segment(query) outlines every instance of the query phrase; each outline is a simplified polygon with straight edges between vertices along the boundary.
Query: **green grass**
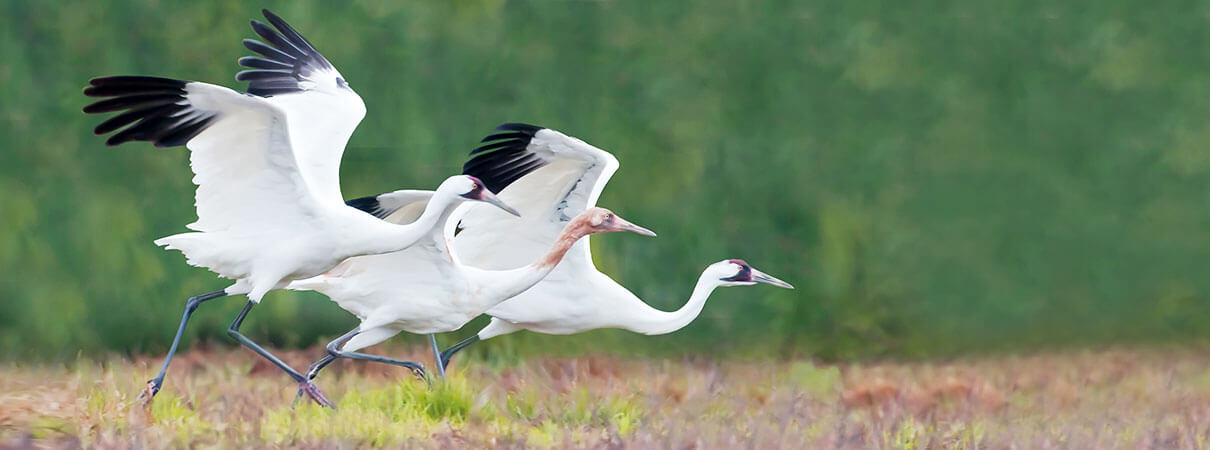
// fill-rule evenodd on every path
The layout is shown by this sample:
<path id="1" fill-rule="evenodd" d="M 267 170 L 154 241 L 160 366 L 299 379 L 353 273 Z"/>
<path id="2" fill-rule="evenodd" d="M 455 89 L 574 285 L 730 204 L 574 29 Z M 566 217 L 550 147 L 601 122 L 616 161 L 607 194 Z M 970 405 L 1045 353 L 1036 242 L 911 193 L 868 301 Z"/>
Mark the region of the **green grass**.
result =
<path id="1" fill-rule="evenodd" d="M 183 353 L 155 402 L 146 409 L 135 398 L 156 365 L 157 358 L 118 359 L 50 367 L 7 366 L 0 372 L 0 445 L 115 447 L 389 447 L 619 447 L 892 448 L 1139 448 L 1205 448 L 1210 428 L 1210 357 L 1196 350 L 1123 350 L 1014 356 L 944 362 L 826 364 L 810 361 L 760 362 L 628 359 L 614 357 L 536 358 L 514 364 L 455 362 L 449 381 L 429 386 L 394 367 L 364 363 L 337 362 L 316 381 L 337 404 L 335 411 L 304 402 L 292 407 L 296 384 L 243 351 L 196 351 Z M 283 351 L 283 359 L 301 367 L 319 351 Z M 388 349 L 395 356 L 424 357 L 423 349 Z"/>

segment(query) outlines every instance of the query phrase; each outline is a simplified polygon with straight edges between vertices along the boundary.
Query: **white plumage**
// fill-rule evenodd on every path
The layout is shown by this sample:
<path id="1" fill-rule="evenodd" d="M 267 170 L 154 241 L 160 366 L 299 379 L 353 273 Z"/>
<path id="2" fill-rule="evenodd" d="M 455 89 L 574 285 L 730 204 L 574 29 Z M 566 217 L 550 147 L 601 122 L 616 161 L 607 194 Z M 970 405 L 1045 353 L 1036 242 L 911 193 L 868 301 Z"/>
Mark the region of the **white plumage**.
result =
<path id="1" fill-rule="evenodd" d="M 199 302 L 225 295 L 247 294 L 250 302 L 229 329 L 230 335 L 269 359 L 301 383 L 306 379 L 237 332 L 248 310 L 270 290 L 280 288 L 293 280 L 318 275 L 351 256 L 398 251 L 412 245 L 440 223 L 438 219 L 465 199 L 488 201 L 507 209 L 476 178 L 457 174 L 441 184 L 417 219 L 404 226 L 378 220 L 344 204 L 339 187 L 339 165 L 345 144 L 365 114 L 365 105 L 334 67 L 310 43 L 276 15 L 263 11 L 274 28 L 252 20 L 253 30 L 270 44 L 245 39 L 244 45 L 262 56 L 241 58 L 240 63 L 252 69 L 237 74 L 237 79 L 251 82 L 246 95 L 212 84 L 142 76 L 101 77 L 91 80 L 85 95 L 106 98 L 83 108 L 88 113 L 124 111 L 97 126 L 97 135 L 115 132 L 106 142 L 111 146 L 138 139 L 163 147 L 184 145 L 189 149 L 196 190 L 197 221 L 187 226 L 196 231 L 161 238 L 156 243 L 182 252 L 190 264 L 206 268 L 237 282 L 224 290 L 190 299 L 168 359 L 172 356 L 189 316 Z M 159 377 L 149 382 L 148 392 L 154 396 L 167 368 L 167 361 Z"/>
<path id="2" fill-rule="evenodd" d="M 127 111 L 97 126 L 100 135 L 139 120 L 110 138 L 110 146 L 135 139 L 153 142 L 158 146 L 184 145 L 190 149 L 198 220 L 187 227 L 197 231 L 162 238 L 155 243 L 183 252 L 191 264 L 204 267 L 238 282 L 226 290 L 227 295 L 247 293 L 250 299 L 258 302 L 267 291 L 285 286 L 288 281 L 320 274 L 350 256 L 400 251 L 427 234 L 446 210 L 460 203 L 459 197 L 495 201 L 476 178 L 459 175 L 447 179 L 433 195 L 427 209 L 412 224 L 395 225 L 372 218 L 343 203 L 338 181 L 340 158 L 349 137 L 365 114 L 365 105 L 334 67 L 293 29 L 267 11 L 266 16 L 282 34 L 255 20 L 252 27 L 273 46 L 246 39 L 245 45 L 265 56 L 240 59 L 253 70 L 241 72 L 236 78 L 250 81 L 249 96 L 217 85 L 150 77 L 108 77 L 91 80 L 86 96 L 111 97 L 84 108 L 86 112 Z"/>
<path id="3" fill-rule="evenodd" d="M 350 258 L 325 274 L 291 283 L 289 289 L 318 291 L 328 296 L 344 309 L 358 316 L 361 322 L 357 328 L 329 345 L 330 355 L 312 366 L 309 377 L 313 377 L 330 361 L 339 356 L 357 357 L 353 352 L 380 342 L 402 331 L 417 333 L 435 333 L 455 330 L 498 303 L 516 295 L 543 279 L 581 237 L 591 234 L 616 231 L 630 231 L 650 235 L 654 234 L 625 220 L 602 208 L 591 208 L 567 223 L 560 235 L 548 245 L 547 251 L 523 267 L 506 270 L 484 270 L 463 265 L 447 246 L 451 234 L 434 229 L 427 238 L 409 248 L 393 253 Z M 381 204 L 411 206 L 402 202 L 402 198 L 423 199 L 424 195 L 413 190 L 378 195 L 378 205 L 370 206 L 371 202 L 359 202 L 369 209 L 378 211 L 389 220 L 407 221 L 410 215 L 382 208 Z M 414 368 L 419 364 L 388 360 L 383 361 Z"/>
<path id="4" fill-rule="evenodd" d="M 121 112 L 95 128 L 98 135 L 112 133 L 108 145 L 145 140 L 161 147 L 185 145 L 189 150 L 198 218 L 188 232 L 158 239 L 155 244 L 183 252 L 189 263 L 237 281 L 228 288 L 189 299 L 176 336 L 159 375 L 149 382 L 147 394 L 157 393 L 190 316 L 201 302 L 228 295 L 247 294 L 249 301 L 227 332 L 287 372 L 319 403 L 331 405 L 309 379 L 338 355 L 420 368 L 415 364 L 355 352 L 401 332 L 432 333 L 456 330 L 482 312 L 494 316 L 490 324 L 473 337 L 437 356 L 440 370 L 451 355 L 472 342 L 523 329 L 552 334 L 569 334 L 602 327 L 619 327 L 646 334 L 670 333 L 696 318 L 714 287 L 761 283 L 792 287 L 736 259 L 707 266 L 686 305 L 675 312 L 656 311 L 594 266 L 586 235 L 611 231 L 652 233 L 594 205 L 619 164 L 613 155 L 559 132 L 523 124 L 502 124 L 464 167 L 464 175 L 449 177 L 434 191 L 400 191 L 343 203 L 338 173 L 345 145 L 366 112 L 364 103 L 330 62 L 283 20 L 264 10 L 271 26 L 252 20 L 253 30 L 266 41 L 244 40 L 245 47 L 261 55 L 239 59 L 247 69 L 235 78 L 250 82 L 247 94 L 211 84 L 145 76 L 102 77 L 91 80 L 85 95 L 105 98 L 84 108 L 87 113 Z M 330 354 L 304 377 L 237 331 L 248 312 L 268 291 L 285 287 L 320 291 L 360 318 L 362 325 L 328 345 Z M 502 197 L 517 205 L 524 217 L 495 196 L 491 192 L 506 188 Z"/>
<path id="5" fill-rule="evenodd" d="M 488 136 L 464 166 L 464 173 L 476 175 L 521 213 L 518 219 L 478 204 L 462 204 L 445 223 L 444 233 L 434 235 L 434 243 L 416 247 L 390 254 L 353 258 L 328 274 L 339 278 L 339 285 L 332 283 L 333 277 L 325 276 L 292 284 L 291 288 L 314 289 L 327 294 L 345 309 L 363 318 L 363 331 L 378 307 L 395 310 L 382 316 L 423 318 L 422 323 L 398 319 L 395 331 L 352 337 L 342 349 L 351 351 L 388 338 L 401 329 L 420 334 L 451 330 L 470 319 L 461 315 L 476 311 L 461 304 L 459 278 L 440 268 L 458 265 L 459 270 L 474 273 L 474 268 L 508 273 L 544 255 L 574 216 L 593 209 L 603 187 L 620 165 L 612 154 L 554 130 L 523 124 L 504 124 L 497 129 L 502 132 Z M 742 260 L 724 260 L 705 269 L 685 306 L 671 313 L 654 309 L 605 274 L 598 271 L 592 261 L 588 238 L 577 241 L 553 270 L 531 287 L 486 310 L 494 319 L 472 339 L 461 342 L 439 358 L 443 361 L 471 342 L 525 329 L 548 334 L 573 334 L 597 328 L 616 327 L 646 334 L 668 333 L 683 327 L 697 317 L 714 287 L 763 283 L 786 287 L 792 286 L 754 269 Z M 406 223 L 427 200 L 425 191 L 399 191 L 350 202 L 393 223 Z M 450 300 L 416 297 L 437 292 Z M 437 327 L 438 316 L 448 314 L 450 320 Z M 446 286 L 437 277 L 452 281 Z"/>
<path id="6" fill-rule="evenodd" d="M 487 150 L 464 165 L 464 173 L 473 174 L 498 191 L 500 197 L 523 213 L 520 220 L 503 221 L 498 213 L 473 205 L 463 206 L 462 230 L 453 241 L 454 252 L 467 264 L 484 268 L 503 269 L 517 266 L 555 238 L 557 228 L 566 218 L 595 205 L 605 185 L 619 166 L 612 154 L 554 130 L 520 124 L 507 124 L 500 127 L 507 132 L 490 136 L 483 141 L 511 140 L 510 144 L 487 144 Z M 613 279 L 597 270 L 592 260 L 588 238 L 578 243 L 549 276 L 530 289 L 488 310 L 492 321 L 475 336 L 445 351 L 443 361 L 470 343 L 523 329 L 550 334 L 572 334 L 598 328 L 622 328 L 645 334 L 663 334 L 682 328 L 699 315 L 708 296 L 716 287 L 764 283 L 790 288 L 789 284 L 756 270 L 741 260 L 725 260 L 711 265 L 703 271 L 688 302 L 677 311 L 665 312 L 651 307 Z"/>

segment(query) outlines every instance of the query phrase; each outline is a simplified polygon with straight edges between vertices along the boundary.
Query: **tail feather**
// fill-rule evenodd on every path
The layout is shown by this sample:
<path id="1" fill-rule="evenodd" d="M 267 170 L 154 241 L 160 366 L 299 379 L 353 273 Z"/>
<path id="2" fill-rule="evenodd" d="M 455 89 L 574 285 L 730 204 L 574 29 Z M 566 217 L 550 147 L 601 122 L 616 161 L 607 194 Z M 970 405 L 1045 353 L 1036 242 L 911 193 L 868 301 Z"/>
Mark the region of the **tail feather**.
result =
<path id="1" fill-rule="evenodd" d="M 168 236 L 155 240 L 154 243 L 167 249 L 180 251 L 186 258 L 187 263 L 193 266 L 209 269 L 223 277 L 231 279 L 240 279 L 246 277 L 250 274 L 245 262 L 231 261 L 228 257 L 231 253 L 228 247 L 232 244 L 225 239 L 216 239 L 210 233 L 196 232 L 190 232 Z"/>

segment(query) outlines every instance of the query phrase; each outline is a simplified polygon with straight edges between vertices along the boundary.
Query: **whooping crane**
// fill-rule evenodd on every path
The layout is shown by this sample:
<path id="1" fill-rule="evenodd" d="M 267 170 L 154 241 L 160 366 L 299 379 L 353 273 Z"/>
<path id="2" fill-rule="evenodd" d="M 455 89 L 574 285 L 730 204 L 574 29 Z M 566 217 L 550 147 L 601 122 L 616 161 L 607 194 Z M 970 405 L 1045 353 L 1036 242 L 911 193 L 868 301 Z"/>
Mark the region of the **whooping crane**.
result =
<path id="1" fill-rule="evenodd" d="M 595 205 L 604 187 L 619 165 L 612 154 L 554 130 L 523 124 L 505 124 L 497 128 L 500 133 L 487 136 L 464 167 L 464 173 L 479 177 L 504 200 L 522 212 L 521 219 L 507 220 L 499 213 L 473 205 L 461 207 L 469 212 L 462 218 L 461 231 L 453 241 L 453 250 L 467 264 L 485 269 L 505 269 L 517 266 L 532 258 L 552 241 L 567 218 Z M 790 284 L 756 270 L 742 260 L 731 259 L 712 264 L 703 271 L 687 303 L 675 312 L 661 311 L 651 307 L 613 279 L 597 270 L 592 261 L 589 242 L 585 239 L 578 243 L 550 275 L 530 289 L 488 310 L 492 321 L 475 335 L 442 352 L 438 367 L 443 368 L 454 354 L 474 342 L 524 329 L 547 334 L 572 334 L 599 328 L 621 328 L 649 335 L 670 333 L 687 325 L 699 315 L 707 298 L 716 287 L 765 283 L 784 288 L 793 288 Z"/>
<path id="2" fill-rule="evenodd" d="M 158 147 L 187 146 L 196 187 L 197 221 L 187 226 L 194 231 L 158 239 L 155 244 L 182 251 L 191 265 L 206 268 L 236 282 L 228 288 L 189 298 L 171 347 L 159 374 L 149 382 L 145 394 L 149 400 L 157 393 L 191 314 L 205 300 L 246 293 L 249 300 L 228 329 L 228 334 L 285 371 L 318 403 L 331 404 L 305 377 L 240 333 L 239 328 L 249 311 L 268 291 L 285 287 L 291 281 L 318 275 L 351 256 L 391 252 L 407 248 L 441 223 L 438 219 L 465 199 L 485 201 L 515 214 L 473 176 L 457 175 L 443 181 L 418 219 L 409 225 L 389 224 L 345 205 L 339 189 L 339 165 L 345 144 L 366 111 L 362 101 L 325 57 L 279 17 L 263 9 L 264 16 L 277 30 L 253 19 L 253 30 L 269 44 L 247 39 L 243 45 L 263 57 L 244 57 L 239 64 L 252 69 L 240 72 L 235 79 L 250 82 L 247 95 L 213 84 L 143 76 L 93 78 L 84 95 L 106 98 L 83 108 L 85 113 L 124 111 L 95 127 L 98 136 L 117 131 L 106 141 L 111 147 L 129 141 L 149 141 Z"/>
<path id="3" fill-rule="evenodd" d="M 570 220 L 545 251 L 523 267 L 507 270 L 485 270 L 464 265 L 447 245 L 455 230 L 450 226 L 430 232 L 430 238 L 397 252 L 351 258 L 324 274 L 289 284 L 290 289 L 315 290 L 328 296 L 341 307 L 360 318 L 360 325 L 327 345 L 328 355 L 311 366 L 306 376 L 313 378 L 327 365 L 339 357 L 376 361 L 413 368 L 419 364 L 359 353 L 357 350 L 379 343 L 403 331 L 428 334 L 455 330 L 492 307 L 536 284 L 549 274 L 574 244 L 583 237 L 591 234 L 625 231 L 654 236 L 653 232 L 633 224 L 604 208 L 589 208 Z M 397 191 L 360 201 L 367 210 L 385 212 L 385 219 L 394 223 L 416 219 L 413 210 L 421 208 L 427 199 L 423 191 Z"/>

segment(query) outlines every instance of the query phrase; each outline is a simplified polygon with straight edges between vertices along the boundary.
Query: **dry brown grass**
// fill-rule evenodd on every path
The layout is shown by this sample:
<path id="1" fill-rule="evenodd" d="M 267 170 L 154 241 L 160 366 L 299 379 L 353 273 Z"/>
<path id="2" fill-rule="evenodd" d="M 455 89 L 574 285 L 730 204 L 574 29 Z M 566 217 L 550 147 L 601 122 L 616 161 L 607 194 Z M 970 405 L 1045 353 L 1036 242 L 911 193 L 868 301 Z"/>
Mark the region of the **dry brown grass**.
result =
<path id="1" fill-rule="evenodd" d="M 475 363 L 455 369 L 449 384 L 431 391 L 396 368 L 376 364 L 341 362 L 317 381 L 340 406 L 335 412 L 307 405 L 291 410 L 295 384 L 272 368 L 254 363 L 254 355 L 236 350 L 188 352 L 178 361 L 153 409 L 143 409 L 134 402 L 143 381 L 153 373 L 159 358 L 111 359 L 102 364 L 80 363 L 70 367 L 6 367 L 0 377 L 0 447 L 144 447 L 211 446 L 351 447 L 401 445 L 417 447 L 804 448 L 1205 448 L 1210 428 L 1210 357 L 1193 350 L 1080 352 L 931 363 L 892 363 L 814 364 L 806 361 L 769 363 L 718 362 L 709 360 L 655 361 L 601 357 L 532 359 L 512 368 Z M 286 352 L 283 359 L 303 368 L 318 352 Z M 420 348 L 390 353 L 424 359 Z"/>

